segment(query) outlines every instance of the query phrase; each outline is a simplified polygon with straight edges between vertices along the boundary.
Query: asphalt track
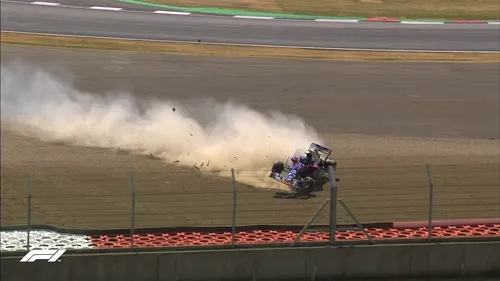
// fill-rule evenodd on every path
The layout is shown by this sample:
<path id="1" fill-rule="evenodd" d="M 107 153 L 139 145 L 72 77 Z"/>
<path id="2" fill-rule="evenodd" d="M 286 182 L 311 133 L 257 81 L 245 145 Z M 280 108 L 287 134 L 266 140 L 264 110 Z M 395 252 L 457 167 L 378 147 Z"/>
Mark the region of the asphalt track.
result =
<path id="1" fill-rule="evenodd" d="M 500 51 L 500 25 L 476 24 L 411 25 L 384 23 L 331 23 L 294 20 L 263 20 L 232 18 L 202 15 L 188 15 L 190 16 L 154 14 L 150 11 L 110 11 L 60 6 L 56 7 L 32 5 L 25 3 L 1 2 L 1 29 L 7 31 L 11 31 L 103 37 L 198 42 L 223 43 L 328 48 L 340 48 L 394 50 L 466 51 Z"/>

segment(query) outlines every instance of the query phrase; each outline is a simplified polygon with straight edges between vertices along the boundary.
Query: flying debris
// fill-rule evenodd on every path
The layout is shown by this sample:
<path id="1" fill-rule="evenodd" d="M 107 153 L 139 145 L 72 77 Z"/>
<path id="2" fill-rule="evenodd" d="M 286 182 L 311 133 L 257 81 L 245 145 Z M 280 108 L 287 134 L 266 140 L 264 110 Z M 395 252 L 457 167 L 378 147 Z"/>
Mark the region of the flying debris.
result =
<path id="1" fill-rule="evenodd" d="M 195 167 L 199 172 L 200 170 L 200 169 L 195 162 L 193 165 L 194 169 Z"/>

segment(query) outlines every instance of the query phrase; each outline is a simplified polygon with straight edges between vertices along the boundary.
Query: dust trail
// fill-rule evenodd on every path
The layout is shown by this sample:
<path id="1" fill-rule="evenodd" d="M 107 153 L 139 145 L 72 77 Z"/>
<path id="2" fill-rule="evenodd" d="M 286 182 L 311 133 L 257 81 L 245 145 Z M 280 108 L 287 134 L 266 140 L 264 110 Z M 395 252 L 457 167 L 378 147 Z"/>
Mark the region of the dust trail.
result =
<path id="1" fill-rule="evenodd" d="M 221 104 L 210 100 L 205 100 L 195 104 L 184 105 L 177 101 L 160 99 L 138 100 L 128 93 L 100 95 L 76 91 L 71 84 L 40 70 L 18 64 L 1 66 L 1 106 L 2 122 L 17 132 L 49 142 L 56 142 L 72 145 L 126 150 L 143 154 L 152 154 L 168 162 L 172 162 L 191 167 L 195 164 L 201 171 L 214 172 L 224 176 L 231 176 L 229 171 L 232 167 L 238 171 L 238 180 L 257 186 L 271 183 L 266 177 L 272 163 L 275 159 L 286 159 L 296 148 L 308 146 L 311 141 L 320 141 L 317 133 L 299 118 L 276 112 L 265 114 L 257 112 L 244 105 L 229 102 Z"/>

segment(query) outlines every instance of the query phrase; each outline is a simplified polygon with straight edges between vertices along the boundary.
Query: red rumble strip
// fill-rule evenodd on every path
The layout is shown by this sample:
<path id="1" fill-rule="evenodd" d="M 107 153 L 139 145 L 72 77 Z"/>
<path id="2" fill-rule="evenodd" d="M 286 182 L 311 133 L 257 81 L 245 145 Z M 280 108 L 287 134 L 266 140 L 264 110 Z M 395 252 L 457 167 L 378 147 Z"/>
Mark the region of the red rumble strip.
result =
<path id="1" fill-rule="evenodd" d="M 400 20 L 396 18 L 377 17 L 373 17 L 371 18 L 367 18 L 366 21 L 369 22 L 392 22 L 396 23 L 400 22 Z"/>
<path id="2" fill-rule="evenodd" d="M 474 23 L 483 24 L 487 22 L 483 20 L 482 20 L 452 20 L 448 22 L 453 23 Z"/>
<path id="3" fill-rule="evenodd" d="M 181 232 L 179 233 L 161 233 L 139 234 L 134 235 L 134 247 L 141 247 L 195 246 L 214 245 L 231 245 L 231 232 L 212 232 L 208 233 L 198 232 Z M 432 233 L 432 237 L 437 238 L 493 237 L 500 236 L 500 224 L 495 224 L 491 225 L 477 225 L 445 226 L 433 227 Z M 254 231 L 244 231 L 236 232 L 235 239 L 235 244 L 291 243 L 298 236 L 298 231 L 274 230 L 268 230 L 264 231 L 256 230 Z M 428 237 L 428 232 L 426 227 L 408 228 L 390 228 L 386 229 L 380 228 L 367 228 L 366 230 L 370 237 L 375 240 L 420 239 L 424 239 Z M 131 246 L 131 238 L 128 234 L 121 235 L 90 235 L 91 242 L 96 249 L 103 248 L 127 248 Z M 367 239 L 363 232 L 358 230 L 339 230 L 336 235 L 337 241 L 366 241 Z M 300 238 L 301 242 L 329 242 L 329 233 L 318 231 L 316 232 L 307 232 Z"/>

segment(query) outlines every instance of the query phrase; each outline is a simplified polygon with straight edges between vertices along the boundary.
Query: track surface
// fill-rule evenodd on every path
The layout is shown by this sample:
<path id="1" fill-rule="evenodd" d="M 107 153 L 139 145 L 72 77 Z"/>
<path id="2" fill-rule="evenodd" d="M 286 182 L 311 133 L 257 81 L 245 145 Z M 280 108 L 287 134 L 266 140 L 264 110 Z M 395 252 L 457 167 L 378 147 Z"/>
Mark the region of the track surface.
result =
<path id="1" fill-rule="evenodd" d="M 16 59 L 23 59 L 31 67 L 41 66 L 63 78 L 74 79 L 76 89 L 102 94 L 108 91 L 126 91 L 142 97 L 164 97 L 188 103 L 208 96 L 224 102 L 228 98 L 244 102 L 259 110 L 277 109 L 303 116 L 310 123 L 324 133 L 327 144 L 333 146 L 340 165 L 339 172 L 341 179 L 339 199 L 343 199 L 362 222 L 399 221 L 422 221 L 428 218 L 428 186 L 424 163 L 431 163 L 435 185 L 434 219 L 468 219 L 497 217 L 500 212 L 498 126 L 499 105 L 498 100 L 500 70 L 498 64 L 446 64 L 366 63 L 218 58 L 69 50 L 2 46 L 2 63 L 9 63 Z M 2 125 L 2 224 L 25 224 L 27 211 L 26 174 L 35 172 L 31 179 L 33 191 L 33 223 L 82 228 L 130 227 L 131 194 L 129 172 L 134 170 L 137 193 L 136 227 L 230 225 L 232 209 L 232 188 L 230 180 L 203 176 L 192 169 L 169 165 L 146 157 L 121 154 L 106 150 L 50 145 L 14 134 Z M 304 224 L 329 194 L 327 190 L 309 199 L 299 199 L 272 191 L 240 186 L 238 197 L 237 224 Z M 339 208 L 340 223 L 354 223 L 345 212 Z M 328 223 L 326 210 L 318 219 L 318 223 Z M 317 112 L 329 113 L 318 119 Z M 358 135 L 338 135 L 345 132 Z"/>
<path id="2" fill-rule="evenodd" d="M 163 40 L 195 41 L 225 43 L 317 47 L 324 48 L 342 48 L 455 51 L 500 51 L 500 25 L 479 24 L 443 25 L 409 25 L 374 23 L 329 23 L 287 20 L 258 20 L 194 15 L 186 16 L 160 15 L 149 12 L 113 11 L 92 10 L 83 8 L 53 7 L 40 6 L 23 3 L 12 3 L 2 2 L 1 30 L 75 35 L 95 36 Z"/>

